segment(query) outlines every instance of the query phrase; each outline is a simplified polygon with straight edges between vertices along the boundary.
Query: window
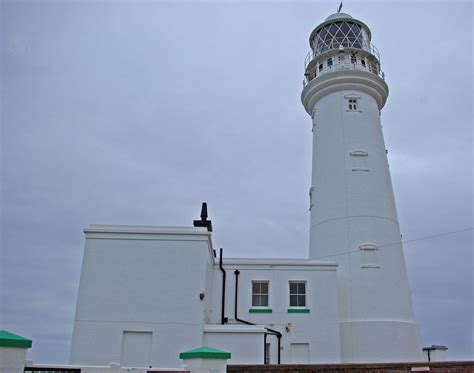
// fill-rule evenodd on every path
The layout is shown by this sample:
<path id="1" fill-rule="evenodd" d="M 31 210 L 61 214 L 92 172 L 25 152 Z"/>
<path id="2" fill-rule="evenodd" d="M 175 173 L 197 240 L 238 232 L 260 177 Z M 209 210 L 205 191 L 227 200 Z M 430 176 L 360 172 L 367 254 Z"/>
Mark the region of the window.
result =
<path id="1" fill-rule="evenodd" d="M 332 57 L 331 59 L 330 57 L 327 61 L 327 65 L 328 67 L 332 67 L 333 63 Z"/>
<path id="2" fill-rule="evenodd" d="M 323 69 L 323 64 L 319 64 L 319 71 L 322 71 Z"/>
<path id="3" fill-rule="evenodd" d="M 349 98 L 348 101 L 349 110 L 352 111 L 357 111 L 358 105 L 357 99 L 355 98 Z"/>
<path id="4" fill-rule="evenodd" d="M 368 172 L 369 171 L 368 164 L 368 152 L 361 150 L 358 150 L 350 152 L 352 167 L 352 171 L 364 171 Z"/>
<path id="5" fill-rule="evenodd" d="M 351 55 L 351 63 L 356 64 L 357 63 L 357 59 L 355 55 Z"/>
<path id="6" fill-rule="evenodd" d="M 364 59 L 361 59 L 361 63 L 363 67 L 366 67 L 366 63 Z"/>
<path id="7" fill-rule="evenodd" d="M 268 307 L 269 288 L 269 284 L 268 281 L 252 281 L 252 307 Z"/>
<path id="8" fill-rule="evenodd" d="M 289 283 L 290 287 L 290 307 L 306 307 L 306 282 L 302 281 L 292 281 Z"/>
<path id="9" fill-rule="evenodd" d="M 378 252 L 379 247 L 377 245 L 373 244 L 364 244 L 359 246 L 359 248 L 363 254 L 362 263 L 361 268 L 380 268 Z"/>

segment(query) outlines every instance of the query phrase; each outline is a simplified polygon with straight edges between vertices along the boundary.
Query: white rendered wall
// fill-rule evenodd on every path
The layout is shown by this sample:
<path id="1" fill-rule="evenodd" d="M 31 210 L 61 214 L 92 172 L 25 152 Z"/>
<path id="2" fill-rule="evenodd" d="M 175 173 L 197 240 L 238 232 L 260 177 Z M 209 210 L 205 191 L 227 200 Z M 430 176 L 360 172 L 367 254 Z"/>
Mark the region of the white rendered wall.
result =
<path id="1" fill-rule="evenodd" d="M 23 373 L 25 367 L 27 352 L 26 348 L 9 347 L 5 347 L 1 346 L 0 349 L 0 372 L 11 373 Z"/>
<path id="2" fill-rule="evenodd" d="M 263 347 L 265 329 L 261 326 L 237 325 L 211 325 L 204 328 L 204 345 L 211 346 L 220 350 L 231 352 L 231 358 L 226 362 L 229 364 L 263 364 L 264 346 Z"/>
<path id="3" fill-rule="evenodd" d="M 73 334 L 70 360 L 71 364 L 106 365 L 111 362 L 121 362 L 123 331 L 152 332 L 151 366 L 180 366 L 179 353 L 202 345 L 205 303 L 211 298 L 200 300 L 199 294 L 206 289 L 206 267 L 211 258 L 210 234 L 202 228 L 99 227 L 93 227 L 86 230 L 86 240 Z"/>
<path id="4" fill-rule="evenodd" d="M 310 363 L 335 363 L 340 362 L 340 344 L 336 271 L 337 267 L 336 263 L 311 260 L 291 259 L 224 259 L 224 267 L 227 273 L 226 302 L 226 315 L 230 323 L 234 323 L 235 289 L 235 270 L 239 269 L 238 302 L 238 317 L 242 319 L 280 331 L 283 335 L 281 341 L 281 364 L 290 363 L 290 343 L 308 343 L 310 351 Z M 289 283 L 293 280 L 307 281 L 307 307 L 311 313 L 288 313 L 289 305 Z M 260 280 L 269 281 L 269 307 L 273 313 L 250 313 L 248 309 L 252 308 L 252 288 L 251 284 L 253 280 Z M 220 323 L 222 279 L 222 273 L 216 265 L 214 271 L 213 322 Z M 271 344 L 270 356 L 272 365 L 278 362 L 277 337 L 269 335 L 266 342 Z M 289 322 L 291 326 L 290 331 L 285 330 Z M 229 350 L 233 355 L 235 350 Z M 261 343 L 263 349 L 263 339 Z"/>
<path id="5" fill-rule="evenodd" d="M 342 362 L 421 361 L 421 347 L 410 295 L 397 215 L 379 113 L 384 101 L 373 88 L 383 86 L 381 79 L 373 74 L 348 71 L 328 74 L 318 80 L 325 80 L 327 94 L 317 87 L 318 79 L 311 81 L 303 92 L 303 102 L 308 103 L 312 96 L 314 104 L 308 111 L 313 113 L 313 148 L 312 201 L 310 231 L 310 257 L 314 259 L 330 259 L 338 262 L 338 282 Z M 357 98 L 357 111 L 349 111 L 348 98 Z M 361 84 L 363 78 L 368 84 Z"/>

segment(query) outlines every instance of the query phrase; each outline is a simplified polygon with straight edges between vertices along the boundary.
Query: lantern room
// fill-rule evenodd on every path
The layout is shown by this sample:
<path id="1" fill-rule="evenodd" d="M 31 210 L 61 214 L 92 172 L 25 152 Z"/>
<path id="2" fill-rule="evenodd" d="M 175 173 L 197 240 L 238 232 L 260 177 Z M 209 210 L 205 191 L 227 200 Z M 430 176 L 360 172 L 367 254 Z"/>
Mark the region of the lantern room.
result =
<path id="1" fill-rule="evenodd" d="M 326 20 L 315 28 L 312 32 L 309 40 L 311 49 L 305 60 L 305 78 L 303 85 L 320 75 L 337 70 L 346 69 L 350 69 L 365 70 L 371 73 L 384 77 L 383 73 L 380 69 L 380 56 L 378 50 L 371 42 L 371 36 L 370 29 L 362 22 L 345 13 L 335 13 L 326 18 Z"/>

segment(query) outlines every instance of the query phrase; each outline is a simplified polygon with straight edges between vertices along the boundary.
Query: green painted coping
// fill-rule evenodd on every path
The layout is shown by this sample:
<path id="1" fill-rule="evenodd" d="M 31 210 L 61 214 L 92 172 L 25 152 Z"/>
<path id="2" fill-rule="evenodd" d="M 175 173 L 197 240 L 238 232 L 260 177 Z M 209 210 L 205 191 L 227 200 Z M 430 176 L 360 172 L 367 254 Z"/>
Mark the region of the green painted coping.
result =
<path id="1" fill-rule="evenodd" d="M 272 309 L 259 309 L 251 308 L 250 310 L 249 308 L 249 313 L 272 313 Z"/>
<path id="2" fill-rule="evenodd" d="M 206 346 L 202 346 L 202 347 L 180 353 L 179 356 L 180 359 L 231 359 L 231 353 L 216 349 Z"/>
<path id="3" fill-rule="evenodd" d="M 19 336 L 4 330 L 0 330 L 0 347 L 11 347 L 30 348 L 32 345 L 32 340 Z"/>
<path id="4" fill-rule="evenodd" d="M 289 310 L 288 308 L 288 313 L 310 313 L 310 309 L 300 309 L 294 308 L 296 309 L 291 308 Z"/>

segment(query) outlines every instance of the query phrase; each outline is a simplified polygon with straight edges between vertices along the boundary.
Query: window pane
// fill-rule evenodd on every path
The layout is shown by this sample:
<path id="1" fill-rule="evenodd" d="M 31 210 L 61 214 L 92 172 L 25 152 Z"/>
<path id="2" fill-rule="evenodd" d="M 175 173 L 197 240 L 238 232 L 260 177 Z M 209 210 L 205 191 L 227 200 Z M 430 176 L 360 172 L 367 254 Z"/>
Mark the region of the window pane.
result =
<path id="1" fill-rule="evenodd" d="M 260 283 L 256 282 L 253 282 L 252 285 L 252 290 L 253 294 L 260 293 Z"/>
<path id="2" fill-rule="evenodd" d="M 305 285 L 307 284 L 303 283 L 298 283 L 298 294 L 303 294 L 307 293 L 305 291 Z"/>
<path id="3" fill-rule="evenodd" d="M 253 295 L 252 298 L 252 306 L 260 306 L 260 302 L 259 302 L 260 300 L 258 295 Z"/>
<path id="4" fill-rule="evenodd" d="M 290 295 L 290 306 L 298 306 L 297 301 L 297 296 L 295 295 Z"/>
<path id="5" fill-rule="evenodd" d="M 304 295 L 298 295 L 298 301 L 297 299 L 298 306 L 306 306 L 306 304 L 305 299 L 306 301 L 306 296 Z"/>
<path id="6" fill-rule="evenodd" d="M 261 293 L 264 294 L 268 294 L 268 283 L 266 282 L 262 282 L 261 285 Z"/>
<path id="7" fill-rule="evenodd" d="M 297 284 L 295 283 L 290 283 L 290 294 L 296 294 L 297 292 Z"/>
<path id="8" fill-rule="evenodd" d="M 349 32 L 349 24 L 345 22 L 343 22 L 341 26 L 341 29 L 345 35 L 346 34 Z"/>
<path id="9" fill-rule="evenodd" d="M 262 306 L 267 307 L 268 305 L 268 295 L 263 295 L 261 296 L 260 297 L 260 306 Z"/>

